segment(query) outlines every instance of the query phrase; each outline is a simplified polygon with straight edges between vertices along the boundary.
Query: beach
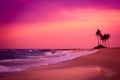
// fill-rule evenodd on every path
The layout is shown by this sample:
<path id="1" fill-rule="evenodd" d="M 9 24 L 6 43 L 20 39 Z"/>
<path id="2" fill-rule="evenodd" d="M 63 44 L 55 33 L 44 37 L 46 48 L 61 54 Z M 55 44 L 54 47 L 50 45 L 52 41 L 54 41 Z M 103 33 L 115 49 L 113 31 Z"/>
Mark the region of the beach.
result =
<path id="1" fill-rule="evenodd" d="M 58 63 L 53 64 L 45 65 L 35 68 L 31 68 L 27 70 L 17 72 L 1 73 L 0 74 L 0 80 L 120 80 L 120 48 L 112 48 L 110 49 L 100 49 L 95 53 L 83 56 L 81 56 L 72 60 L 65 61 Z"/>

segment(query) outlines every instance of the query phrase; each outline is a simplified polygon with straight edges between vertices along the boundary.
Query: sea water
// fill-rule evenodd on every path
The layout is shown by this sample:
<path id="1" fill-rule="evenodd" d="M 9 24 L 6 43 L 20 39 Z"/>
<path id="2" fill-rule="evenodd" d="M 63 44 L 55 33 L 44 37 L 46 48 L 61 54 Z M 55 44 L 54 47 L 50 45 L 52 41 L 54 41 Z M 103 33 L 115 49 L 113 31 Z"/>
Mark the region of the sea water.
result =
<path id="1" fill-rule="evenodd" d="M 81 56 L 88 55 L 94 53 L 95 53 L 99 50 L 82 50 L 78 51 L 68 50 L 45 50 L 35 49 L 37 50 L 33 49 L 13 49 L 15 50 L 7 49 L 3 49 L 5 50 L 0 50 L 0 73 L 5 72 L 21 71 L 31 68 L 36 67 L 40 67 L 38 66 L 53 64 L 65 61 L 74 59 Z"/>

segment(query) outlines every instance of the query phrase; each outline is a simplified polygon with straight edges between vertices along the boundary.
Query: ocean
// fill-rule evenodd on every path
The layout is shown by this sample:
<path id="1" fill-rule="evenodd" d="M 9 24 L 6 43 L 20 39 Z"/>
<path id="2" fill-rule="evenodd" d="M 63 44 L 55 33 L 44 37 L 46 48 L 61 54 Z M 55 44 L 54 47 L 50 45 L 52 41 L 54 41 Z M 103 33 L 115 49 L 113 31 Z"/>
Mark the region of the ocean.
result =
<path id="1" fill-rule="evenodd" d="M 46 65 L 58 63 L 60 62 L 74 59 L 78 57 L 88 55 L 96 52 L 99 50 L 78 50 L 80 51 L 76 50 L 78 51 L 70 50 L 59 50 L 43 49 L 1 49 L 0 52 L 0 73 L 7 72 L 22 71 L 30 68 L 37 67 L 44 65 Z"/>

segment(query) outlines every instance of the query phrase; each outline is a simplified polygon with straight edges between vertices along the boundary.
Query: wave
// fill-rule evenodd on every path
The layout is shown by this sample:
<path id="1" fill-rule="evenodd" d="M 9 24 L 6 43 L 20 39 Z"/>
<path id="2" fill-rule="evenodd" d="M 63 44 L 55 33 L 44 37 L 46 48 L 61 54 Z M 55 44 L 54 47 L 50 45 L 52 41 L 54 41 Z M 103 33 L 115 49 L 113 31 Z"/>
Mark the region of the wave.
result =
<path id="1" fill-rule="evenodd" d="M 95 53 L 99 50 L 92 50 L 90 51 L 82 51 L 78 52 L 77 50 L 77 52 L 71 51 L 58 51 L 54 53 L 50 52 L 45 52 L 43 56 L 26 56 L 26 58 L 24 59 L 12 59 L 4 60 L 0 60 L 0 62 L 5 63 L 9 63 L 13 64 L 11 63 L 17 63 L 13 66 L 6 66 L 0 65 L 0 72 L 6 72 L 21 71 L 26 70 L 26 69 L 34 67 L 38 67 L 42 65 L 46 65 L 53 64 L 65 61 L 74 59 L 78 57 L 88 55 L 94 53 Z M 21 64 L 21 65 L 18 63 L 30 63 L 28 64 Z"/>

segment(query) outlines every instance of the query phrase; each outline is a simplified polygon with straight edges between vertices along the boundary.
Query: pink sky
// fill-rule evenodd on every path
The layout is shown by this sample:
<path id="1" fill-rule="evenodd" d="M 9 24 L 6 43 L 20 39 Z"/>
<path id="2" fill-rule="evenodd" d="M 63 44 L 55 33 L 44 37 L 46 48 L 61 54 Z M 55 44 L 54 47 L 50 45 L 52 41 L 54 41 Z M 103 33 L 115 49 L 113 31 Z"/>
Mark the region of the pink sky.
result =
<path id="1" fill-rule="evenodd" d="M 120 36 L 119 38 L 120 32 L 120 10 L 110 6 L 110 8 L 103 8 L 108 6 L 103 6 L 103 4 L 99 4 L 99 6 L 95 5 L 96 6 L 91 6 L 89 3 L 87 7 L 82 6 L 82 7 L 77 5 L 77 2 L 74 4 L 59 3 L 59 4 L 53 0 L 53 2 L 45 2 L 41 0 L 41 2 L 36 1 L 32 2 L 33 1 L 27 3 L 27 0 L 22 0 L 24 1 L 18 0 L 21 2 L 25 4 L 26 6 L 18 13 L 20 14 L 15 15 L 13 19 L 12 18 L 9 22 L 2 24 L 1 23 L 0 32 L 2 33 L 0 37 L 1 38 L 0 43 L 0 48 L 92 48 L 97 45 L 97 39 L 95 35 L 96 30 L 99 29 L 104 33 L 108 33 L 111 35 L 110 42 L 111 47 L 120 47 Z M 84 1 L 84 5 L 86 5 Z M 76 0 L 73 2 L 78 1 Z"/>

